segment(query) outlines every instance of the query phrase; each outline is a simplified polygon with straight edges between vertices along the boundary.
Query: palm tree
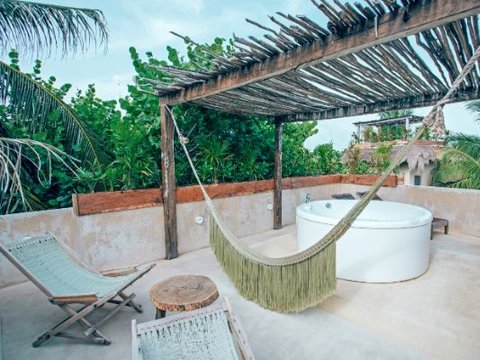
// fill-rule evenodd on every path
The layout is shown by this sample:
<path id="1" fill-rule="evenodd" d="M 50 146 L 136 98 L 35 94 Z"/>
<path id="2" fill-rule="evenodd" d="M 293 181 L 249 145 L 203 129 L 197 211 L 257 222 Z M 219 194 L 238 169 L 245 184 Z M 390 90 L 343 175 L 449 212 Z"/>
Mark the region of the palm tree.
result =
<path id="1" fill-rule="evenodd" d="M 476 189 L 480 190 L 480 136 L 463 134 L 455 134 L 448 137 L 446 143 L 446 149 L 442 156 L 441 160 L 438 164 L 434 176 L 434 184 L 442 186 L 460 188 Z"/>
<path id="2" fill-rule="evenodd" d="M 441 161 L 437 163 L 433 176 L 434 185 L 450 187 L 474 189 L 480 190 L 480 136 L 463 134 L 452 134 L 446 138 L 446 151 L 443 153 Z M 476 114 L 476 121 L 480 123 L 480 101 L 471 101 L 466 106 L 467 109 Z"/>
<path id="3" fill-rule="evenodd" d="M 0 0 L 0 54 L 5 55 L 9 49 L 15 48 L 24 54 L 32 56 L 48 56 L 59 51 L 63 56 L 84 51 L 90 47 L 106 49 L 108 36 L 104 17 L 101 11 L 97 10 L 76 8 L 12 0 Z M 65 126 L 65 152 L 70 153 L 73 148 L 80 147 L 84 155 L 82 160 L 88 164 L 104 163 L 106 156 L 100 145 L 99 139 L 86 123 L 52 89 L 45 86 L 31 76 L 22 72 L 17 65 L 0 61 L 0 102 L 8 106 L 13 122 L 28 129 L 31 134 L 44 130 L 47 126 L 52 115 Z M 28 139 L 13 139 L 6 125 L 0 123 L 0 209 L 4 212 L 9 212 L 21 203 L 25 210 L 38 208 L 34 197 L 22 184 L 22 180 L 27 172 L 36 174 L 37 180 L 50 177 L 50 163 L 53 158 L 67 165 L 64 152 L 52 146 Z M 47 157 L 47 168 L 46 175 L 42 172 L 45 153 Z M 69 168 L 73 170 L 75 164 L 70 162 Z"/>

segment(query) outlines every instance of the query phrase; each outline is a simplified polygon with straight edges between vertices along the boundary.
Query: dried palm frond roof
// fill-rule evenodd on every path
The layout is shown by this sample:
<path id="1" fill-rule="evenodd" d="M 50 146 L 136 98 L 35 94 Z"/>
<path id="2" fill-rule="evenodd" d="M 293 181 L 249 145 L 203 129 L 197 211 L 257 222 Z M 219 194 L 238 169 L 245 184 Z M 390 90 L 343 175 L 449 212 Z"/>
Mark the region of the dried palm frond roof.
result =
<path id="1" fill-rule="evenodd" d="M 479 0 L 365 0 L 348 3 L 338 1 L 312 0 L 312 11 L 323 13 L 323 21 L 314 21 L 311 16 L 279 13 L 270 17 L 272 25 L 264 25 L 252 20 L 247 21 L 265 31 L 264 37 L 235 38 L 234 45 L 237 51 L 221 57 L 202 45 L 197 54 L 199 60 L 210 59 L 211 67 L 198 67 L 195 71 L 168 67 L 156 67 L 159 72 L 170 75 L 174 80 L 143 79 L 143 88 L 148 91 L 154 90 L 164 106 L 187 101 L 211 108 L 233 113 L 281 116 L 286 120 L 323 119 L 364 114 L 393 109 L 431 105 L 444 95 L 480 42 L 479 18 L 480 4 Z M 480 97 L 480 73 L 477 66 L 466 79 L 453 101 L 467 100 Z M 198 45 L 188 38 L 181 36 L 188 42 Z"/>
<path id="2" fill-rule="evenodd" d="M 415 170 L 424 171 L 425 166 L 439 159 L 441 153 L 444 149 L 444 141 L 424 141 L 420 140 L 415 143 L 410 151 L 402 161 L 402 164 L 406 162 L 410 171 Z M 362 161 L 371 162 L 372 160 L 372 156 L 377 152 L 379 145 L 391 145 L 392 147 L 389 156 L 392 161 L 406 144 L 406 141 L 397 141 L 395 142 L 385 143 L 361 144 L 355 146 L 359 149 L 359 155 L 358 160 Z M 342 162 L 346 163 L 350 160 L 351 152 L 347 151 L 342 158 Z"/>
<path id="3" fill-rule="evenodd" d="M 410 124 L 418 123 L 422 122 L 423 118 L 424 117 L 413 115 L 407 115 L 409 116 L 404 116 L 392 118 L 384 119 L 378 119 L 365 121 L 361 121 L 353 123 L 353 125 L 358 126 L 379 126 L 388 125 L 404 125 L 406 121 L 407 120 L 408 120 Z"/>

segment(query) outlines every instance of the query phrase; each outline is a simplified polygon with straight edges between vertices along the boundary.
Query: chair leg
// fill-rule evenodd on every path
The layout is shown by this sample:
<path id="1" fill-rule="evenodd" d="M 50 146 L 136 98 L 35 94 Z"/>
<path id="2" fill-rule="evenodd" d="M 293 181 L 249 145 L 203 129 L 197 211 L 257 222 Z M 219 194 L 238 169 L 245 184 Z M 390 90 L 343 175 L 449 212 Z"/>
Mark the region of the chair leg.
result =
<path id="1" fill-rule="evenodd" d="M 41 335 L 32 343 L 33 347 L 37 347 L 54 336 L 73 337 L 75 336 L 70 333 L 65 333 L 63 330 L 78 322 L 83 327 L 87 329 L 91 328 L 92 326 L 84 317 L 95 309 L 94 303 L 83 307 L 78 312 L 65 304 L 63 305 L 59 305 L 69 316 Z M 111 344 L 111 340 L 95 329 L 91 335 L 86 336 L 79 335 L 75 337 L 102 344 L 107 345 Z"/>
<path id="2" fill-rule="evenodd" d="M 104 317 L 93 325 L 84 318 L 87 314 L 99 307 L 103 307 L 104 303 L 99 306 L 96 304 L 87 305 L 76 311 L 66 304 L 62 304 L 58 305 L 70 316 L 63 320 L 52 328 L 38 337 L 32 345 L 36 348 L 52 337 L 57 336 L 84 340 L 93 342 L 99 344 L 107 345 L 111 344 L 111 340 L 101 333 L 98 329 L 101 326 L 118 312 L 122 308 L 126 306 L 130 306 L 140 313 L 144 312 L 141 306 L 133 301 L 135 294 L 127 295 L 121 291 L 117 294 L 123 301 L 110 300 L 109 302 L 117 304 L 118 305 Z M 82 333 L 76 334 L 63 331 L 75 323 L 78 323 L 86 330 Z"/>
<path id="3" fill-rule="evenodd" d="M 76 339 L 91 342 L 101 345 L 108 345 L 112 342 L 109 339 L 108 341 L 101 337 L 91 336 L 86 336 L 80 333 L 60 332 L 56 334 L 56 336 L 61 337 L 69 338 L 72 339 Z"/>
<path id="4" fill-rule="evenodd" d="M 133 308 L 139 313 L 143 313 L 143 309 L 141 305 L 133 301 L 133 299 L 127 303 L 127 306 L 131 306 Z M 125 300 L 129 297 L 122 291 L 121 291 L 117 294 L 124 300 Z M 134 295 L 133 293 L 132 295 Z"/>
<path id="5" fill-rule="evenodd" d="M 132 301 L 136 294 L 132 294 L 126 298 L 123 302 L 119 304 L 104 317 L 100 320 L 94 324 L 89 327 L 84 333 L 85 336 L 90 336 L 99 330 L 96 329 L 101 326 L 113 316 L 122 308 Z"/>
<path id="6" fill-rule="evenodd" d="M 111 344 L 111 340 L 103 334 L 96 328 L 96 324 L 92 324 L 84 318 L 81 318 L 77 320 L 81 326 L 88 331 L 91 329 L 95 327 L 88 335 L 84 333 L 84 337 L 86 337 L 92 339 L 100 339 L 101 341 L 97 341 L 93 340 L 93 342 L 100 343 L 106 345 L 107 345 Z M 73 316 L 77 312 L 71 308 L 66 305 L 65 306 L 64 311 L 65 311 Z"/>

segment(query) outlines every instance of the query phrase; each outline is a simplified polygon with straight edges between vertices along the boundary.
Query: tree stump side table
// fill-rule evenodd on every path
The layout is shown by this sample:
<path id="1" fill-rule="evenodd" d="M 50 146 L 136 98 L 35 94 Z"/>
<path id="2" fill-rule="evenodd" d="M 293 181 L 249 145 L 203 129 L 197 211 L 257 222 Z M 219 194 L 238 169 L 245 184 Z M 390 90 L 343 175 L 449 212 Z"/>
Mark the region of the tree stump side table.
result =
<path id="1" fill-rule="evenodd" d="M 156 284 L 150 289 L 150 298 L 156 309 L 156 319 L 165 317 L 167 311 L 191 311 L 205 307 L 213 303 L 219 296 L 218 290 L 214 282 L 209 278 L 205 276 L 193 275 L 181 275 L 171 277 Z"/>

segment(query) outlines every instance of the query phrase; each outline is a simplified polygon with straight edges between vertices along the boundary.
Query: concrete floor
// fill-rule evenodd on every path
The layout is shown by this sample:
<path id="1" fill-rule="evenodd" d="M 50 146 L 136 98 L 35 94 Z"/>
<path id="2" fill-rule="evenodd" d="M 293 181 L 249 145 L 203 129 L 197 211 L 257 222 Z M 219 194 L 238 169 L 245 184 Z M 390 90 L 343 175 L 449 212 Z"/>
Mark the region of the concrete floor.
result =
<path id="1" fill-rule="evenodd" d="M 49 304 L 44 296 L 29 282 L 0 290 L 0 309 L 2 316 L 3 360 L 16 359 L 130 359 L 130 321 L 135 316 L 140 323 L 154 318 L 154 310 L 148 299 L 148 290 L 157 281 L 176 274 L 203 274 L 215 281 L 221 294 L 228 297 L 245 328 L 257 359 L 366 359 L 373 360 L 402 359 L 480 359 L 480 239 L 460 236 L 436 234 L 432 244 L 431 268 L 425 275 L 415 280 L 392 284 L 369 284 L 338 281 L 336 294 L 319 306 L 297 314 L 280 314 L 266 310 L 240 297 L 208 248 L 186 254 L 172 261 L 161 261 L 156 268 L 132 286 L 139 302 L 144 305 L 145 313 L 138 314 L 129 309 L 124 309 L 100 330 L 114 340 L 111 346 L 91 345 L 56 337 L 38 348 L 31 348 L 31 342 L 48 327 L 63 318 L 63 311 Z M 274 255 L 281 249 L 289 251 L 292 247 L 294 227 L 250 237 L 247 241 L 254 243 L 261 239 L 271 239 L 257 246 Z"/>

